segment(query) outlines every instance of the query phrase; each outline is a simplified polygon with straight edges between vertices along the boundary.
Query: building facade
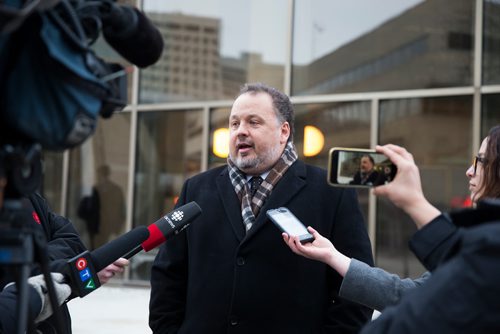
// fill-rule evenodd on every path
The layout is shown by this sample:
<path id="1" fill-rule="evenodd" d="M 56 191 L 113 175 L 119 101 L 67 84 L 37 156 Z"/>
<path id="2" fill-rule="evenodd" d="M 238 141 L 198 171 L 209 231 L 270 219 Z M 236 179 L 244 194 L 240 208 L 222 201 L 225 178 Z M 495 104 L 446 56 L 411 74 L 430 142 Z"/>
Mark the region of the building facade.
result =
<path id="1" fill-rule="evenodd" d="M 296 109 L 295 141 L 301 160 L 326 169 L 329 149 L 333 147 L 371 148 L 378 144 L 392 143 L 404 146 L 413 154 L 420 169 L 425 196 L 440 209 L 447 210 L 467 205 L 468 185 L 465 172 L 489 128 L 500 123 L 500 0 L 383 0 L 379 1 L 283 0 L 266 1 L 196 0 L 160 1 L 142 0 L 143 8 L 164 37 L 165 47 L 162 57 L 154 66 L 141 70 L 134 68 L 129 81 L 129 104 L 124 111 L 107 120 L 101 120 L 94 136 L 78 148 L 63 153 L 45 152 L 44 192 L 56 211 L 70 217 L 88 244 L 95 240 L 105 242 L 137 225 L 148 225 L 173 208 L 184 179 L 225 162 L 224 156 L 214 153 L 214 131 L 226 127 L 232 101 L 244 82 L 264 82 L 289 94 Z M 407 248 L 407 242 L 415 229 L 408 217 L 384 199 L 378 199 L 361 189 L 358 194 L 373 245 L 377 265 L 403 276 L 417 276 L 424 270 Z M 100 191 L 102 228 L 96 236 L 90 234 L 85 223 L 77 216 L 78 202 L 94 188 Z M 140 283 L 148 281 L 150 265 L 155 252 L 135 256 L 123 280 Z M 323 144 L 314 154 L 305 153 L 310 138 L 305 128 L 313 126 L 322 136 Z M 116 61 L 127 62 L 98 45 L 95 49 Z"/>

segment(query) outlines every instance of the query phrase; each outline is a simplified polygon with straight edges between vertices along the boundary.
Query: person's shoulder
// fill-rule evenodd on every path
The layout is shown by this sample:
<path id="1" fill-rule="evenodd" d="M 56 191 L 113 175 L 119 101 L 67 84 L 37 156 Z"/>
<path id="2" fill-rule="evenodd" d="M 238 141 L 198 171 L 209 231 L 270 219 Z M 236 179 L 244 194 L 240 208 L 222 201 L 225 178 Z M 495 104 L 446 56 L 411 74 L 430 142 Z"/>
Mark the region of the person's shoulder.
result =
<path id="1" fill-rule="evenodd" d="M 303 161 L 298 160 L 296 161 L 296 165 L 298 168 L 302 168 L 306 170 L 307 175 L 318 176 L 316 175 L 321 176 L 325 175 L 326 178 L 326 170 L 323 168 L 303 162 Z"/>
<path id="2" fill-rule="evenodd" d="M 27 196 L 31 202 L 34 202 L 39 203 L 44 205 L 46 204 L 46 200 L 42 195 L 37 192 L 34 192 Z"/>
<path id="3" fill-rule="evenodd" d="M 489 247 L 494 246 L 500 248 L 500 220 L 496 220 L 498 221 L 485 222 L 474 226 L 461 228 L 464 233 L 462 233 L 463 239 L 475 243 L 480 246 Z"/>
<path id="4" fill-rule="evenodd" d="M 227 165 L 223 165 L 221 166 L 215 167 L 208 170 L 195 175 L 189 178 L 188 178 L 187 182 L 192 183 L 205 182 L 209 181 L 213 181 L 219 176 L 227 173 Z"/>
<path id="5" fill-rule="evenodd" d="M 308 184 L 312 184 L 313 186 L 319 188 L 317 189 L 323 188 L 334 191 L 337 191 L 337 188 L 332 186 L 328 185 L 327 180 L 327 171 L 323 168 L 316 166 L 308 164 L 302 162 L 304 170 L 305 170 L 306 180 Z"/>

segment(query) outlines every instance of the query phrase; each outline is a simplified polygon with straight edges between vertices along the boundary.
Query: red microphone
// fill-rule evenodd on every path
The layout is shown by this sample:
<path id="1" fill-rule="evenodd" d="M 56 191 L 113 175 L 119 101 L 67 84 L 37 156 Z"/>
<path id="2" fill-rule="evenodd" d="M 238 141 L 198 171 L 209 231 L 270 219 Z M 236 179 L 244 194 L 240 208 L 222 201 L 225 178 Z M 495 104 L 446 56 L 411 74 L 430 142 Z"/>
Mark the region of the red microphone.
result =
<path id="1" fill-rule="evenodd" d="M 174 235 L 176 235 L 186 228 L 191 222 L 201 214 L 202 210 L 196 202 L 192 201 L 175 209 L 147 227 L 149 231 L 149 237 L 141 244 L 123 256 L 124 258 L 128 259 L 143 250 L 147 252 L 157 247 Z"/>

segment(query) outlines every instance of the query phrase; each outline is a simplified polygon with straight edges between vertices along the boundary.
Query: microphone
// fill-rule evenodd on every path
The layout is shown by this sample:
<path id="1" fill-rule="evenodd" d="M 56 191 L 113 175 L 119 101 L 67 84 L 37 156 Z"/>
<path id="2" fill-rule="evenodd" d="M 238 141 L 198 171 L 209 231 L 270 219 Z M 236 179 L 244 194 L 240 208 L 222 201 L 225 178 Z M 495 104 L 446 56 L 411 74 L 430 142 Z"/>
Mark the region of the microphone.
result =
<path id="1" fill-rule="evenodd" d="M 68 261 L 69 279 L 69 284 L 72 288 L 73 294 L 83 297 L 100 287 L 100 282 L 98 278 L 97 273 L 113 262 L 127 253 L 134 249 L 148 238 L 150 233 L 145 226 L 139 226 L 121 236 L 91 252 L 86 251 L 76 256 Z"/>
<path id="2" fill-rule="evenodd" d="M 141 244 L 125 255 L 123 257 L 128 259 L 143 250 L 147 252 L 155 248 L 174 235 L 176 235 L 186 228 L 190 223 L 202 213 L 202 210 L 196 202 L 192 201 L 175 209 L 147 227 L 150 236 Z"/>
<path id="3" fill-rule="evenodd" d="M 163 38 L 160 32 L 145 15 L 136 8 L 128 6 L 119 6 L 110 2 L 106 2 L 103 9 L 102 20 L 104 24 L 103 35 L 106 41 L 123 57 L 138 67 L 143 68 L 151 65 L 157 62 L 161 56 L 164 45 Z"/>

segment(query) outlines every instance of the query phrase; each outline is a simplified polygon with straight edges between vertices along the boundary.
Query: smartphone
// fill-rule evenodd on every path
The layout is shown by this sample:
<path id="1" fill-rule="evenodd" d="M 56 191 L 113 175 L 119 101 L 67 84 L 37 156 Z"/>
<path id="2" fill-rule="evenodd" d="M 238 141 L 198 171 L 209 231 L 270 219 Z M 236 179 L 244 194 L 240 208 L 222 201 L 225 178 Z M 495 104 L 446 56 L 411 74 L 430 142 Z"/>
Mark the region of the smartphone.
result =
<path id="1" fill-rule="evenodd" d="M 299 236 L 300 243 L 305 243 L 313 241 L 314 239 L 313 235 L 309 233 L 306 227 L 290 210 L 285 207 L 280 207 L 280 208 L 268 210 L 266 213 L 267 216 L 281 231 L 286 233 L 290 236 Z"/>
<path id="2" fill-rule="evenodd" d="M 397 167 L 384 155 L 373 150 L 368 149 L 348 148 L 340 148 L 336 147 L 329 150 L 329 157 L 327 178 L 328 184 L 335 186 L 365 188 L 374 187 L 389 183 L 394 179 L 397 172 Z"/>

